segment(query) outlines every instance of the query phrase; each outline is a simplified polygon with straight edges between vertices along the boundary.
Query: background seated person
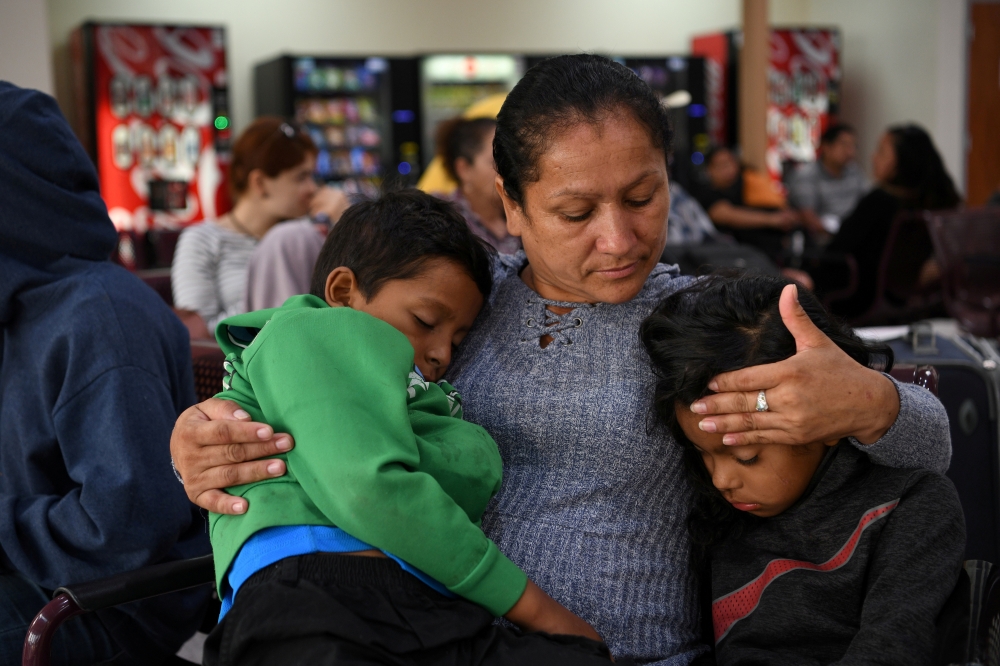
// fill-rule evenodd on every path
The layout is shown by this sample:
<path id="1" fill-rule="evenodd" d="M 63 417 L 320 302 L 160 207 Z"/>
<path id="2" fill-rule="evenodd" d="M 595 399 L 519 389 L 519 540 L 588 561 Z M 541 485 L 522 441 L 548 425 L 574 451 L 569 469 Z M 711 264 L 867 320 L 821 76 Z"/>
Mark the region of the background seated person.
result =
<path id="1" fill-rule="evenodd" d="M 761 182 L 760 174 L 743 168 L 733 151 L 723 146 L 709 152 L 706 158 L 704 174 L 707 180 L 694 192 L 696 197 L 718 228 L 734 236 L 737 241 L 758 247 L 779 263 L 784 247 L 783 240 L 787 232 L 802 225 L 804 220 L 798 211 L 787 209 L 787 202 L 779 192 L 769 192 L 767 197 L 747 198 L 748 185 L 755 185 Z"/>
<path id="2" fill-rule="evenodd" d="M 876 463 L 841 439 L 735 447 L 725 445 L 720 434 L 701 431 L 691 405 L 707 396 L 712 375 L 758 364 L 780 362 L 797 352 L 792 330 L 799 320 L 810 321 L 861 365 L 876 369 L 892 365 L 892 349 L 867 344 L 829 316 L 808 291 L 796 302 L 794 287 L 778 277 L 746 276 L 732 280 L 717 276 L 670 296 L 643 325 L 643 341 L 657 371 L 656 416 L 681 449 L 695 498 L 689 526 L 695 561 L 703 563 L 709 582 L 717 664 L 766 664 L 874 663 L 903 666 L 930 664 L 935 645 L 937 619 L 960 574 L 965 546 L 964 516 L 953 483 L 940 471 L 890 468 Z"/>
<path id="3" fill-rule="evenodd" d="M 204 521 L 171 472 L 168 442 L 175 417 L 195 400 L 187 332 L 158 295 L 137 278 L 108 260 L 118 238 L 99 193 L 96 171 L 51 97 L 0 82 L 0 303 L 0 546 L 0 664 L 19 664 L 28 625 L 58 586 L 119 574 L 161 561 L 195 557 L 210 552 Z M 175 652 L 200 624 L 210 591 L 203 587 L 74 618 L 55 633 L 52 664 L 158 664 Z"/>
<path id="4" fill-rule="evenodd" d="M 171 274 L 174 303 L 193 339 L 209 338 L 221 319 L 243 312 L 248 264 L 258 241 L 279 221 L 306 216 L 318 188 L 313 179 L 317 149 L 309 136 L 278 118 L 264 116 L 251 124 L 235 141 L 228 179 L 234 205 L 231 211 L 219 218 L 188 227 L 180 236 L 174 257 Z"/>
<path id="5" fill-rule="evenodd" d="M 732 242 L 732 240 L 720 233 L 700 203 L 693 197 L 678 183 L 674 180 L 670 180 L 670 205 L 668 218 L 667 245 L 688 245 L 712 242 Z"/>
<path id="6" fill-rule="evenodd" d="M 858 267 L 858 287 L 852 296 L 831 303 L 832 312 L 842 317 L 856 317 L 865 313 L 874 301 L 879 266 L 893 220 L 900 210 L 939 209 L 954 209 L 961 200 L 939 154 L 927 132 L 918 125 L 891 126 L 881 138 L 872 159 L 872 171 L 877 186 L 864 197 L 843 223 L 818 260 L 806 265 L 819 296 L 846 287 L 845 271 L 837 269 L 836 256 L 853 255 Z M 921 281 L 933 282 L 936 263 L 927 263 Z M 914 248 L 915 252 L 926 253 L 919 259 L 933 262 L 930 241 L 922 248 Z"/>
<path id="7" fill-rule="evenodd" d="M 341 215 L 351 204 L 348 197 L 342 190 L 329 186 L 320 189 L 313 198 L 309 217 L 280 223 L 271 228 L 256 246 L 248 263 L 244 307 L 245 312 L 280 307 L 289 297 L 309 292 L 312 271 L 329 230 L 338 222 Z"/>
<path id="8" fill-rule="evenodd" d="M 496 188 L 496 170 L 493 157 L 493 141 L 497 122 L 491 118 L 466 119 L 459 117 L 439 124 L 437 135 L 437 152 L 447 173 L 457 184 L 456 190 L 449 194 L 430 192 L 453 203 L 462 215 L 473 232 L 503 254 L 514 254 L 522 248 L 520 238 L 509 234 L 502 202 Z"/>
<path id="9" fill-rule="evenodd" d="M 810 226 L 814 228 L 821 226 L 830 233 L 835 233 L 839 228 L 841 222 L 854 208 L 860 199 L 870 188 L 868 180 L 856 161 L 857 143 L 854 131 L 850 125 L 839 123 L 831 126 L 821 135 L 817 161 L 800 165 L 795 169 L 789 182 L 789 200 L 791 205 L 810 220 Z"/>

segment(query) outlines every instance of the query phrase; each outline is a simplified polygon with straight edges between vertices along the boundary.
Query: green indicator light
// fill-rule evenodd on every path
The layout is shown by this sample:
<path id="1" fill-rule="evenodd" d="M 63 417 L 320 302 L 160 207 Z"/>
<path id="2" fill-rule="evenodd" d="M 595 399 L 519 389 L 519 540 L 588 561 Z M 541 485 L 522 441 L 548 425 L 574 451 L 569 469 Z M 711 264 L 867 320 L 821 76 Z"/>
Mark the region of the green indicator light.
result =
<path id="1" fill-rule="evenodd" d="M 227 117 L 223 116 L 218 116 L 214 122 L 215 128 L 218 130 L 222 130 L 226 129 L 229 125 L 229 121 Z"/>

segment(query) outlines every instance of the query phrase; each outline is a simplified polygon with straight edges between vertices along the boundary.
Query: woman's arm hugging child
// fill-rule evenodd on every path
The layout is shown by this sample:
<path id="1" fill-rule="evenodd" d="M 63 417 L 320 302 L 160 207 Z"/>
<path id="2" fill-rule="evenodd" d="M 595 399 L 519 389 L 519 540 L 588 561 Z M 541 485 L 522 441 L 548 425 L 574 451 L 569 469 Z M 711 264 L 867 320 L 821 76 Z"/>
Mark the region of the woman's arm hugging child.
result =
<path id="1" fill-rule="evenodd" d="M 483 428 L 462 419 L 461 398 L 442 378 L 455 348 L 470 329 L 492 288 L 492 249 L 472 234 L 452 205 L 411 189 L 352 206 L 330 233 L 317 261 L 310 295 L 291 297 L 282 307 L 232 317 L 220 323 L 216 336 L 227 355 L 227 377 L 220 397 L 237 401 L 254 419 L 294 435 L 296 447 L 280 456 L 287 462 L 287 475 L 228 489 L 248 502 L 245 515 L 210 515 L 210 531 L 223 610 L 223 618 L 206 643 L 206 664 L 368 663 L 608 664 L 608 652 L 591 626 L 546 595 L 482 533 L 480 516 L 500 486 L 502 465 L 495 442 Z M 530 633 L 522 634 L 492 624 L 500 614 Z"/>
<path id="2" fill-rule="evenodd" d="M 658 377 L 654 399 L 654 420 L 672 433 L 681 448 L 695 497 L 689 521 L 696 567 L 710 577 L 712 622 L 717 663 L 837 663 L 930 664 L 935 644 L 935 621 L 959 576 L 965 543 L 964 518 L 955 489 L 945 476 L 926 470 L 893 469 L 874 464 L 857 448 L 836 441 L 736 446 L 723 445 L 721 434 L 701 431 L 690 405 L 709 393 L 709 381 L 720 373 L 783 360 L 796 353 L 796 345 L 779 312 L 779 299 L 795 301 L 795 288 L 782 278 L 751 275 L 738 277 L 714 276 L 667 298 L 643 324 L 641 335 Z M 861 365 L 887 370 L 894 360 L 889 347 L 868 345 L 826 312 L 811 293 L 803 292 L 798 302 L 816 326 Z M 780 410 L 781 405 L 767 405 L 766 391 L 746 397 L 761 409 Z"/>

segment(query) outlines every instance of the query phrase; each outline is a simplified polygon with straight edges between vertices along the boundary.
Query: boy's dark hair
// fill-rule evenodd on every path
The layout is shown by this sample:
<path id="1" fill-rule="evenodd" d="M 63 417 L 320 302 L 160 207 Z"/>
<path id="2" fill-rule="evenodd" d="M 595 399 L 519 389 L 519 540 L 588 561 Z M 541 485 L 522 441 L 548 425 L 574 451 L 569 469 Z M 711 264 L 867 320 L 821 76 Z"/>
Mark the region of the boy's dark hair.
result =
<path id="1" fill-rule="evenodd" d="M 677 403 L 686 406 L 709 393 L 708 382 L 720 373 L 788 359 L 796 353 L 795 340 L 782 321 L 778 307 L 781 291 L 791 282 L 785 278 L 759 275 L 720 274 L 711 276 L 667 297 L 642 324 L 640 334 L 657 378 L 652 409 L 653 427 L 665 427 L 683 450 L 685 468 L 696 495 L 688 524 L 696 563 L 700 561 L 707 548 L 740 527 L 744 516 L 727 502 L 714 486 L 702 460 L 701 454 L 679 426 L 675 411 Z M 814 324 L 838 346 L 861 365 L 885 371 L 891 369 L 894 357 L 891 347 L 864 342 L 848 327 L 828 314 L 813 294 L 799 288 L 799 302 Z"/>
<path id="2" fill-rule="evenodd" d="M 498 115 L 493 148 L 497 172 L 503 178 L 505 194 L 520 206 L 524 207 L 524 186 L 538 179 L 538 161 L 555 132 L 582 122 L 594 123 L 602 120 L 609 114 L 628 113 L 648 130 L 652 144 L 663 151 L 665 163 L 669 162 L 673 134 L 667 112 L 656 92 L 628 67 L 601 56 L 586 54 L 559 56 L 547 59 L 529 69 L 508 95 Z"/>
<path id="3" fill-rule="evenodd" d="M 820 137 L 820 145 L 827 145 L 831 144 L 837 140 L 839 136 L 846 133 L 854 135 L 855 131 L 853 127 L 846 123 L 834 123 L 823 132 Z"/>
<path id="4" fill-rule="evenodd" d="M 438 258 L 453 261 L 466 270 L 484 297 L 488 298 L 492 288 L 492 262 L 496 251 L 472 232 L 459 212 L 449 203 L 414 188 L 382 194 L 378 199 L 358 203 L 349 208 L 330 232 L 321 250 L 314 269 L 310 292 L 323 299 L 328 274 L 338 267 L 345 266 L 354 272 L 360 290 L 366 299 L 373 298 L 387 281 L 412 278 L 420 274 L 429 260 Z"/>

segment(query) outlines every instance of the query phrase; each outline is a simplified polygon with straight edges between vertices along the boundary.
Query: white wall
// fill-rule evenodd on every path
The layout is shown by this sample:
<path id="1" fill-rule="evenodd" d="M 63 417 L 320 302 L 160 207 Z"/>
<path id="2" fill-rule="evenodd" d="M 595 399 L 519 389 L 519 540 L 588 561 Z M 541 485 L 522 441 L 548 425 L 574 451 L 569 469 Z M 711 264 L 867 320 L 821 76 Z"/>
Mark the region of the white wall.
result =
<path id="1" fill-rule="evenodd" d="M 237 131 L 252 119 L 252 65 L 282 53 L 403 54 L 437 50 L 548 52 L 586 50 L 622 54 L 688 52 L 692 35 L 735 27 L 740 23 L 741 0 L 451 0 L 140 0 L 48 0 L 50 36 L 55 59 L 56 94 L 68 115 L 71 102 L 66 45 L 69 30 L 87 19 L 220 24 L 228 27 L 233 118 Z M 965 67 L 964 30 L 966 0 L 770 0 L 771 24 L 838 26 L 844 36 L 844 119 L 858 127 L 864 166 L 881 132 L 889 123 L 918 121 L 932 132 L 960 189 L 964 183 Z M 21 2 L 37 4 L 45 0 L 2 0 L 4 5 Z"/>
<path id="2" fill-rule="evenodd" d="M 486 2 L 482 0 L 220 0 L 49 0 L 52 45 L 58 55 L 57 72 L 59 99 L 65 106 L 70 90 L 65 69 L 65 45 L 70 29 L 87 19 L 190 22 L 224 24 L 228 28 L 233 118 L 237 130 L 252 119 L 252 65 L 282 53 L 403 54 L 437 50 L 548 52 L 588 50 L 626 54 L 688 52 L 692 35 L 733 27 L 740 22 L 740 0 L 510 0 Z M 775 0 L 777 11 L 801 5 L 802 0 Z"/>
<path id="3" fill-rule="evenodd" d="M 0 5 L 0 80 L 6 80 L 23 87 L 38 89 L 49 94 L 53 93 L 52 66 L 47 20 L 47 5 L 45 0 L 1 0 Z"/>
<path id="4" fill-rule="evenodd" d="M 804 19 L 808 24 L 838 26 L 844 38 L 844 81 L 842 117 L 858 128 L 860 149 L 865 167 L 881 133 L 890 124 L 913 121 L 930 131 L 958 188 L 964 192 L 965 156 L 963 145 L 966 110 L 965 73 L 967 59 L 965 49 L 965 0 L 807 0 Z"/>

